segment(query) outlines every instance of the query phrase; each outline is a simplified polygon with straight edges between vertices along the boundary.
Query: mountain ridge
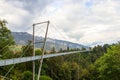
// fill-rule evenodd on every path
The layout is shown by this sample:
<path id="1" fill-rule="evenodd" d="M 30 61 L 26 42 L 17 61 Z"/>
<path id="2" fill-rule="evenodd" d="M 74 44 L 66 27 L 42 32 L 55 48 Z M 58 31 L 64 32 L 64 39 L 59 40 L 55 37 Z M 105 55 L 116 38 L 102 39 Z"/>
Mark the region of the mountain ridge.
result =
<path id="1" fill-rule="evenodd" d="M 84 48 L 88 48 L 88 47 L 81 44 L 76 43 L 68 41 L 55 39 L 49 38 L 47 38 L 46 47 L 47 45 L 47 50 L 49 50 L 54 47 L 56 50 L 60 50 L 62 48 L 63 49 L 67 49 L 69 46 L 70 49 L 74 49 L 74 48 L 78 49 L 82 49 L 84 46 Z M 29 39 L 30 40 L 32 41 L 32 35 L 26 32 L 12 32 L 12 34 L 17 45 L 26 45 Z M 39 48 L 40 47 L 41 48 L 43 43 L 39 43 L 39 42 L 43 41 L 44 38 L 42 37 L 35 36 L 35 42 L 38 42 L 38 44 L 35 44 L 35 46 Z"/>

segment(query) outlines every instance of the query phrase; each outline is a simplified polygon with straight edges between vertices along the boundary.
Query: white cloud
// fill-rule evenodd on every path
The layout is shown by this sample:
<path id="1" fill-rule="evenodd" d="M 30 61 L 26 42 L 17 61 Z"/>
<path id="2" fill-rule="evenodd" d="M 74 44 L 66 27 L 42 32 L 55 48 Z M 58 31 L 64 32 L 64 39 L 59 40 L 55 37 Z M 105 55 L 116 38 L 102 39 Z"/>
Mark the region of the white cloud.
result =
<path id="1" fill-rule="evenodd" d="M 120 15 L 117 10 L 118 7 L 120 7 L 118 2 L 117 2 L 113 0 L 96 0 L 96 2 L 93 0 L 91 5 L 90 6 L 92 7 L 89 7 L 86 5 L 85 4 L 87 0 L 85 2 L 85 0 L 83 1 L 81 0 L 81 2 L 75 3 L 71 2 L 73 1 L 64 2 L 64 4 L 56 11 L 51 15 L 48 14 L 50 14 L 49 11 L 49 7 L 56 7 L 54 6 L 48 5 L 48 8 L 45 10 L 48 10 L 48 13 L 45 13 L 45 16 L 42 16 L 43 19 L 49 19 L 56 24 L 60 26 L 58 28 L 62 29 L 66 34 L 69 38 L 73 38 L 76 40 L 73 42 L 79 41 L 77 42 L 87 43 L 98 42 L 96 41 L 104 42 L 104 41 L 108 42 L 115 41 L 116 37 L 118 41 L 119 37 L 120 39 L 119 33 L 120 35 L 120 28 L 119 30 L 120 23 L 120 19 L 119 15 Z M 114 27 L 114 31 L 109 32 L 109 30 L 113 29 Z M 117 29 L 117 32 L 113 32 L 116 31 Z"/>
<path id="2" fill-rule="evenodd" d="M 1 4 L 5 4 L 4 5 L 0 5 L 0 9 L 3 11 L 0 11 L 0 17 L 7 18 L 8 22 L 10 22 L 10 24 L 13 24 L 21 26 L 22 25 L 31 26 L 32 23 L 49 20 L 51 21 L 50 28 L 51 29 L 50 32 L 51 33 L 49 36 L 54 38 L 63 39 L 80 43 L 84 43 L 101 42 L 110 42 L 118 40 L 120 40 L 120 35 L 119 37 L 120 31 L 120 4 L 119 6 L 120 2 L 119 0 L 63 0 L 59 1 L 55 0 L 51 0 L 53 1 L 51 2 L 45 6 L 41 5 L 37 6 L 34 6 L 34 13 L 30 13 L 30 10 L 32 9 L 27 10 L 24 8 L 22 3 L 24 3 L 25 7 L 26 6 L 28 5 L 23 2 L 17 2 L 13 4 L 12 3 L 8 3 L 4 1 L 0 1 Z M 42 7 L 41 6 L 45 8 L 41 10 L 40 11 L 38 7 Z M 55 25 L 58 30 L 54 29 Z M 29 32 L 31 32 L 30 28 L 28 31 Z M 47 0 L 44 1 L 47 2 Z M 12 29 L 14 30 L 15 29 L 11 28 Z"/>
<path id="3" fill-rule="evenodd" d="M 2 0 L 0 2 L 1 6 L 0 4 L 0 18 L 2 19 L 6 19 L 8 21 L 9 27 L 10 29 L 15 30 L 18 28 L 18 32 L 20 28 L 23 24 L 26 17 L 29 17 L 30 13 L 29 15 L 28 11 L 25 10 L 20 7 L 21 5 L 21 4 L 17 2 L 16 5 L 12 4 L 9 3 Z"/>

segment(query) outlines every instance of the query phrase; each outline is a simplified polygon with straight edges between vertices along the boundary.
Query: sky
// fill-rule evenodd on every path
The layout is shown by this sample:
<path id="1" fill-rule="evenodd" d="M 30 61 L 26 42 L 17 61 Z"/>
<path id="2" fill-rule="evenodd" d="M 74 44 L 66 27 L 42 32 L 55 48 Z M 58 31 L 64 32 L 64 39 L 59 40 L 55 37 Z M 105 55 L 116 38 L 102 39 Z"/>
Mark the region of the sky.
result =
<path id="1" fill-rule="evenodd" d="M 32 24 L 38 22 L 47 21 L 45 20 L 50 20 L 50 28 L 49 33 L 50 31 L 50 36 L 48 36 L 52 38 L 56 37 L 56 39 L 60 39 L 70 41 L 87 45 L 90 45 L 96 43 L 110 43 L 120 41 L 120 0 L 0 0 L 0 19 L 3 19 L 7 20 L 8 24 L 7 24 L 9 29 L 12 31 L 19 32 L 27 32 L 31 33 L 32 31 Z"/>

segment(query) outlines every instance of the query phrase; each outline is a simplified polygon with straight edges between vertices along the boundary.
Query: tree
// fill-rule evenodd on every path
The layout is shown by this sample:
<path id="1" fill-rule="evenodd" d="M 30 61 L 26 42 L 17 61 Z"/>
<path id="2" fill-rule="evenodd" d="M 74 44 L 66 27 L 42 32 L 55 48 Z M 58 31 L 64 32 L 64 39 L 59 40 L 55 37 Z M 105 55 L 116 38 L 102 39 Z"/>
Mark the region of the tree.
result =
<path id="1" fill-rule="evenodd" d="M 40 49 L 36 49 L 35 52 L 36 55 L 41 55 L 42 54 L 42 50 Z"/>
<path id="2" fill-rule="evenodd" d="M 98 78 L 101 80 L 119 80 L 120 78 L 120 43 L 117 44 L 113 46 L 111 46 L 111 48 L 107 50 L 107 53 L 99 59 L 97 60 L 95 64 L 96 68 L 96 69 L 98 72 L 99 73 Z"/>
<path id="3" fill-rule="evenodd" d="M 22 80 L 32 80 L 32 72 L 28 71 L 24 71 L 22 75 Z"/>
<path id="4" fill-rule="evenodd" d="M 33 50 L 33 46 L 30 44 L 33 42 L 28 40 L 28 44 L 24 46 L 22 46 L 22 52 L 24 55 L 25 56 L 32 56 Z"/>
<path id="5" fill-rule="evenodd" d="M 84 48 L 83 46 L 81 50 L 86 50 L 85 46 Z"/>
<path id="6" fill-rule="evenodd" d="M 42 76 L 41 75 L 40 80 L 51 80 L 53 79 L 48 76 Z"/>
<path id="7" fill-rule="evenodd" d="M 31 43 L 33 42 L 28 40 L 28 44 L 22 47 L 22 56 L 26 56 L 24 57 L 28 56 L 32 56 L 33 54 L 33 47 Z M 25 64 L 27 66 L 23 66 L 24 68 L 24 69 L 28 70 L 32 70 L 32 63 L 30 62 L 27 62 L 22 64 Z"/>
<path id="8" fill-rule="evenodd" d="M 61 75 L 60 72 L 61 66 L 63 62 L 63 57 L 61 56 L 56 57 L 50 58 L 45 60 L 42 68 L 42 72 L 44 72 L 48 75 L 54 80 L 59 80 L 60 79 L 59 76 Z M 45 67 L 44 64 L 47 64 Z M 41 73 L 44 75 L 46 74 Z M 46 71 L 43 71 L 44 70 Z"/>
<path id="9" fill-rule="evenodd" d="M 59 80 L 78 80 L 79 78 L 79 70 L 80 72 L 79 65 L 77 63 L 73 62 L 64 62 L 62 65 L 61 70 L 62 76 L 61 74 L 61 79 Z"/>
<path id="10" fill-rule="evenodd" d="M 70 49 L 68 45 L 67 50 L 68 52 Z"/>
<path id="11" fill-rule="evenodd" d="M 9 48 L 8 50 L 8 46 L 13 45 L 15 43 L 13 39 L 13 37 L 10 30 L 6 27 L 6 23 L 8 23 L 4 20 L 0 20 L 0 53 L 2 56 L 4 52 L 5 53 L 8 52 Z"/>
<path id="12" fill-rule="evenodd" d="M 64 49 L 60 48 L 59 52 L 63 52 L 63 50 Z"/>
<path id="13" fill-rule="evenodd" d="M 56 52 L 55 47 L 52 47 L 51 51 L 49 52 L 54 53 Z"/>
<path id="14" fill-rule="evenodd" d="M 21 80 L 22 74 L 23 73 L 19 70 L 13 70 L 13 72 L 10 76 L 11 79 L 14 80 Z"/>

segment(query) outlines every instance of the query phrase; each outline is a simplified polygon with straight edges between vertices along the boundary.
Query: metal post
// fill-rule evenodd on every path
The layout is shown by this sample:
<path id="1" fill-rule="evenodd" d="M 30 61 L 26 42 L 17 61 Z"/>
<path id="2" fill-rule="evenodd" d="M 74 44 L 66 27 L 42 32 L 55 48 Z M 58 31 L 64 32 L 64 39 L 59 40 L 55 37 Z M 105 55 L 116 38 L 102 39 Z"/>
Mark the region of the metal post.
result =
<path id="1" fill-rule="evenodd" d="M 33 56 L 35 56 L 35 43 L 34 45 L 35 41 L 35 25 L 33 23 Z M 35 80 L 35 61 L 33 61 L 33 80 Z"/>
<path id="2" fill-rule="evenodd" d="M 45 37 L 42 50 L 44 50 L 42 52 L 42 56 L 41 57 L 39 69 L 38 73 L 38 77 L 37 80 L 39 80 L 41 72 L 41 71 L 43 60 L 45 49 L 47 36 L 49 24 L 50 22 L 48 20 L 47 24 L 46 33 L 45 32 Z"/>

